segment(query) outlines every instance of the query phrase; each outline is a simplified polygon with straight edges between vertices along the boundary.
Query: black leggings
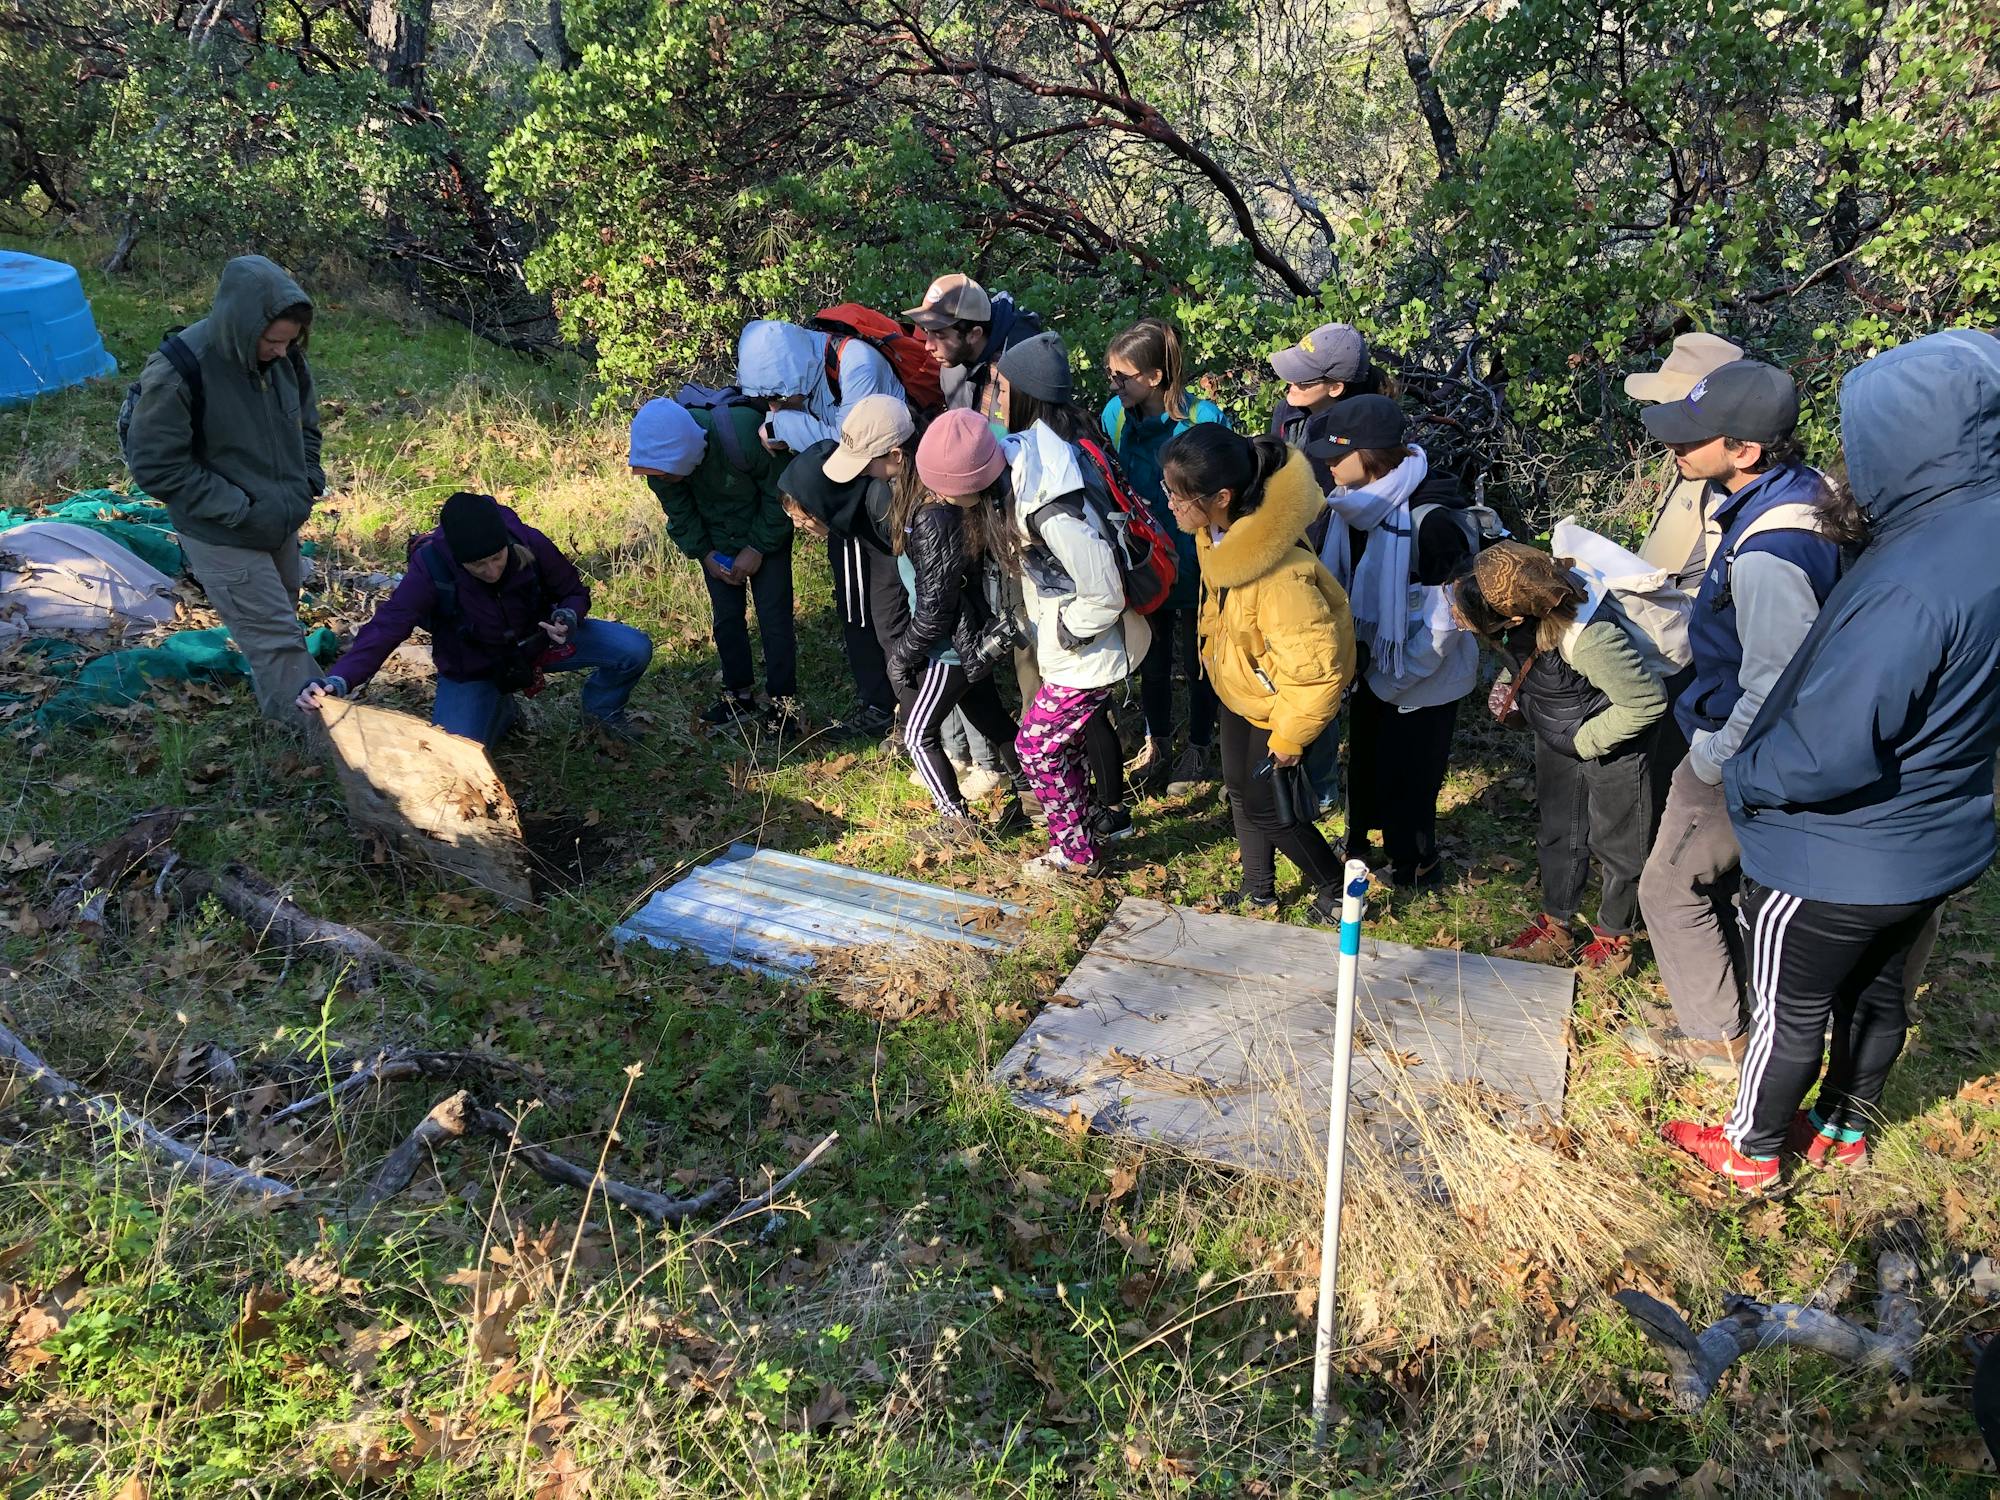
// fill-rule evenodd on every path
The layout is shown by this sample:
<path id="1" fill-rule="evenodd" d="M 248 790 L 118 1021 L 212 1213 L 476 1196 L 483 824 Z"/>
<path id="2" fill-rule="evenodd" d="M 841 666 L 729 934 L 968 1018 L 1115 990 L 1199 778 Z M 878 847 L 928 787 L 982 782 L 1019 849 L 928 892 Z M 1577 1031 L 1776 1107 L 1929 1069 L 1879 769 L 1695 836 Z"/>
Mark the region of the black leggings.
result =
<path id="1" fill-rule="evenodd" d="M 1348 849 L 1357 853 L 1366 846 L 1370 830 L 1381 829 L 1385 851 L 1397 878 L 1405 880 L 1437 861 L 1437 802 L 1447 772 L 1458 702 L 1403 712 L 1376 696 L 1363 679 L 1349 697 Z"/>
<path id="2" fill-rule="evenodd" d="M 1019 724 L 1007 710 L 990 675 L 970 682 L 962 664 L 933 660 L 923 677 L 905 691 L 901 701 L 907 743 L 914 763 L 942 816 L 965 816 L 967 812 L 951 762 L 942 748 L 941 726 L 955 707 L 976 730 L 991 740 L 1007 774 L 1018 778 L 1021 767 L 1014 744 Z"/>
<path id="3" fill-rule="evenodd" d="M 1189 699 L 1188 744 L 1205 747 L 1213 744 L 1217 700 L 1199 661 L 1195 609 L 1169 607 L 1152 614 L 1153 638 L 1140 670 L 1141 698 L 1147 736 L 1157 741 L 1163 750 L 1170 744 L 1174 725 L 1172 708 L 1174 679 L 1177 663 L 1187 678 Z"/>
<path id="4" fill-rule="evenodd" d="M 1818 901 L 1793 896 L 1744 878 L 1740 919 L 1749 937 L 1751 1021 L 1736 1103 L 1725 1128 L 1725 1137 L 1746 1156 L 1774 1156 L 1782 1149 L 1792 1117 L 1817 1079 L 1814 1113 L 1823 1129 L 1865 1131 L 1875 1124 L 1886 1077 L 1903 1048 L 1908 1022 L 1906 991 L 1909 956 L 1941 899 L 1895 905 L 1868 906 Z"/>
<path id="5" fill-rule="evenodd" d="M 1123 751 L 1110 700 L 1109 695 L 1085 726 L 1083 745 L 1091 779 L 1090 802 L 1094 810 L 1115 809 L 1122 805 L 1125 799 L 1124 764 Z"/>
<path id="6" fill-rule="evenodd" d="M 1270 777 L 1256 775 L 1269 756 L 1269 731 L 1254 726 L 1223 704 L 1218 704 L 1220 756 L 1242 860 L 1242 889 L 1248 895 L 1267 898 L 1275 894 L 1275 852 L 1283 852 L 1300 870 L 1315 891 L 1337 884 L 1342 874 L 1341 861 L 1310 819 L 1288 826 L 1279 824 Z"/>

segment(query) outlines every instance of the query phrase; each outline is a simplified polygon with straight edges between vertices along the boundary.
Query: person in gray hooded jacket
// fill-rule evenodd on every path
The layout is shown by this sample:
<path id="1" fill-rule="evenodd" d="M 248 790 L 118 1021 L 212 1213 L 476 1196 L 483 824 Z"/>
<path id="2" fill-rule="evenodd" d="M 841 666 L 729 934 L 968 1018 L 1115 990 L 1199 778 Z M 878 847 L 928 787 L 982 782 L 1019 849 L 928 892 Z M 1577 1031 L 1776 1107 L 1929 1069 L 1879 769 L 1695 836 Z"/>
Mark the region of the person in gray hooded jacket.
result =
<path id="1" fill-rule="evenodd" d="M 1860 1162 L 1889 1071 L 1905 1043 L 1909 957 L 1940 901 L 1983 873 L 1995 853 L 1993 758 L 2000 745 L 2000 581 L 1991 562 L 2000 512 L 2000 338 L 1956 329 L 1930 335 L 1866 361 L 1844 378 L 1840 404 L 1848 479 L 1866 531 L 1866 547 L 1832 592 L 1722 771 L 1730 815 L 1743 851 L 1742 923 L 1750 942 L 1751 1033 L 1734 1110 L 1722 1126 L 1674 1120 L 1662 1134 L 1717 1173 L 1747 1188 L 1775 1183 L 1785 1149 L 1812 1164 Z"/>
<path id="2" fill-rule="evenodd" d="M 312 302 L 291 275 L 267 258 L 253 254 L 226 263 L 209 316 L 177 334 L 200 372 L 192 383 L 162 351 L 151 355 L 142 369 L 124 446 L 134 484 L 168 506 L 192 572 L 248 660 L 261 713 L 269 720 L 294 723 L 293 700 L 318 674 L 296 616 L 303 569 L 298 533 L 326 485 L 313 379 L 303 351 L 313 319 Z"/>

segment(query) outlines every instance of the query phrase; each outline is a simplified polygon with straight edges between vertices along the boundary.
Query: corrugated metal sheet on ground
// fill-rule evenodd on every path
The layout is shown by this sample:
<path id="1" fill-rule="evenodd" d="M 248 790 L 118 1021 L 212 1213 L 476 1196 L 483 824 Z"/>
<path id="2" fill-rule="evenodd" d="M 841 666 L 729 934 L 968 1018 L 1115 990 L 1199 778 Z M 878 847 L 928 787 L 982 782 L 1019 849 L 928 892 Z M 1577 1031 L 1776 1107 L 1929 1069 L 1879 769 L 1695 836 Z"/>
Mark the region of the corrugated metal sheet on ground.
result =
<path id="1" fill-rule="evenodd" d="M 1078 1108 L 1097 1130 L 1171 1145 L 1198 1157 L 1287 1176 L 1305 1176 L 1324 1147 L 1336 990 L 1337 932 L 1200 912 L 1129 897 L 993 1075 L 1024 1107 L 1061 1117 Z M 1364 939 L 1359 972 L 1350 1118 L 1401 1153 L 1410 1145 L 1429 1095 L 1441 1085 L 1477 1082 L 1524 1112 L 1562 1117 L 1574 975 L 1565 969 L 1448 950 L 1429 950 Z"/>
<path id="2" fill-rule="evenodd" d="M 697 952 L 710 961 L 787 977 L 808 971 L 821 951 L 942 939 L 994 950 L 1016 945 L 1023 931 L 1018 907 L 946 889 L 739 843 L 721 857 L 651 897 L 641 909 L 613 930 L 614 939 Z"/>

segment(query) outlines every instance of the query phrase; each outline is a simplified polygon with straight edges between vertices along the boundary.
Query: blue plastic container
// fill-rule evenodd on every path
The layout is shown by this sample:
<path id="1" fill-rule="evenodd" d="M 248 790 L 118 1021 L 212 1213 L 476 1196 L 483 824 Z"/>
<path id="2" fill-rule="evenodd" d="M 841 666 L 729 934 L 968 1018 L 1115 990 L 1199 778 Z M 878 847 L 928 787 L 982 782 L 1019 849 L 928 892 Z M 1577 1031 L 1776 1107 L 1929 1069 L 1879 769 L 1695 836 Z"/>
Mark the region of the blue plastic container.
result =
<path id="1" fill-rule="evenodd" d="M 103 346 L 76 269 L 67 264 L 15 251 L 0 250 L 0 406 L 20 403 L 53 391 L 116 372 L 116 362 Z"/>

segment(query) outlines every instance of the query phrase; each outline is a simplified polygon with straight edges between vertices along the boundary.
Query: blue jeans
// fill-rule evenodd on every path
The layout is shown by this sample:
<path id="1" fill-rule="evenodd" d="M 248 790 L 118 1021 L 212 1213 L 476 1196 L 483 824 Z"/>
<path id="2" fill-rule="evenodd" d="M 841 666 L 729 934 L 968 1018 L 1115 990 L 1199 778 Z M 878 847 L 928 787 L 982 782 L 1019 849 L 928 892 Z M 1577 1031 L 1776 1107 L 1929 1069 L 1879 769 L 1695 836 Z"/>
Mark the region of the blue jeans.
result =
<path id="1" fill-rule="evenodd" d="M 572 635 L 576 653 L 545 668 L 550 673 L 594 669 L 581 690 L 581 711 L 587 719 L 615 720 L 621 717 L 632 690 L 650 662 L 653 647 L 649 637 L 639 629 L 615 622 L 586 617 Z M 431 722 L 447 731 L 491 746 L 511 728 L 518 714 L 514 699 L 492 680 L 459 680 L 439 677 Z"/>

